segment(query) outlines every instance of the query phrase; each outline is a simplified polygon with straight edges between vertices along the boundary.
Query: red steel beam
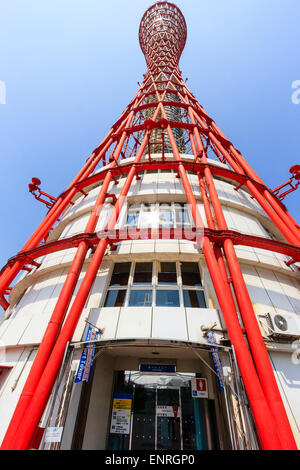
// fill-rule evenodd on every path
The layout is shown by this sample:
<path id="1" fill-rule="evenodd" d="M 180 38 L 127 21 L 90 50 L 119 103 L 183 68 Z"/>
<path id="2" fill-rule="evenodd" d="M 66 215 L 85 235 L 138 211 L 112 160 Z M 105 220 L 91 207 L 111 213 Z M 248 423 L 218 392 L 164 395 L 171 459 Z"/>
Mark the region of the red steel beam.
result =
<path id="1" fill-rule="evenodd" d="M 24 252 L 19 253 L 7 262 L 13 264 L 20 259 L 25 264 L 32 264 L 33 260 L 58 251 L 65 250 L 78 247 L 81 241 L 84 241 L 91 246 L 98 244 L 100 238 L 106 238 L 113 243 L 118 243 L 122 241 L 134 239 L 140 234 L 138 239 L 163 239 L 163 234 L 161 229 L 154 229 L 144 228 L 133 230 L 114 230 L 113 232 L 101 231 L 94 233 L 86 233 L 75 235 L 71 237 L 57 240 Z M 292 257 L 296 262 L 300 261 L 300 247 L 296 247 L 292 245 L 272 239 L 246 234 L 231 230 L 215 230 L 204 228 L 204 234 L 209 237 L 212 242 L 222 243 L 225 238 L 230 238 L 234 245 L 246 246 L 263 249 Z M 198 235 L 195 229 L 189 229 L 185 228 L 184 230 L 170 228 L 169 233 L 171 239 L 196 241 Z"/>
<path id="2" fill-rule="evenodd" d="M 6 311 L 9 306 L 9 304 L 5 298 L 3 294 L 0 298 L 0 304 L 5 311 Z"/>
<path id="3" fill-rule="evenodd" d="M 79 181 L 84 180 L 93 172 L 101 159 L 115 139 L 114 132 L 118 135 L 122 131 L 128 120 L 129 105 L 120 118 L 100 144 L 94 151 L 67 189 L 67 191 L 60 196 L 43 221 L 25 244 L 21 250 L 22 251 L 26 250 L 38 245 L 46 236 L 59 217 L 69 204 L 78 191 L 76 185 Z M 4 292 L 23 267 L 21 263 L 17 263 L 12 266 L 8 266 L 5 270 L 0 273 L 0 293 Z M 141 96 L 141 90 L 139 90 L 132 102 L 132 106 L 139 104 L 143 98 Z"/>
<path id="4" fill-rule="evenodd" d="M 225 282 L 216 259 L 215 255 L 208 238 L 203 236 L 202 247 L 209 271 L 221 309 L 231 341 L 235 346 L 236 354 L 240 369 L 245 385 L 253 414 L 262 443 L 265 449 L 280 449 L 282 448 L 273 417 L 271 413 L 259 381 L 237 317 L 233 300 L 229 292 L 229 285 Z M 196 227 L 200 224 L 200 228 L 204 226 L 200 213 L 198 209 L 196 200 L 188 180 L 184 166 L 179 163 L 179 172 Z M 180 161 L 181 159 L 170 125 L 167 129 L 169 139 L 171 144 L 175 160 Z M 167 118 L 165 111 L 162 109 L 163 118 Z M 266 427 L 266 415 L 268 423 Z"/>
<path id="5" fill-rule="evenodd" d="M 54 241 L 25 252 L 20 253 L 8 261 L 8 264 L 13 263 L 19 259 L 22 259 L 22 262 L 32 264 L 33 260 L 45 255 L 59 251 L 77 247 L 83 239 L 91 245 L 97 245 L 99 238 L 107 238 L 115 243 L 126 240 L 134 239 L 131 233 L 131 229 L 125 230 L 120 229 L 113 232 L 113 234 L 108 232 L 88 233 L 80 234 L 67 238 Z M 223 242 L 225 237 L 230 238 L 234 245 L 240 245 L 264 249 L 289 256 L 294 257 L 296 261 L 300 261 L 300 248 L 286 243 L 271 239 L 257 236 L 244 234 L 237 231 L 229 230 L 213 230 L 204 228 L 204 232 L 212 241 L 219 242 Z M 185 228 L 183 231 L 170 228 L 170 239 L 179 239 L 196 240 L 197 234 L 195 229 L 189 229 Z M 158 240 L 162 238 L 161 230 L 154 230 L 146 228 L 134 230 L 135 234 L 140 233 L 140 239 L 150 239 L 155 236 Z"/>
<path id="6" fill-rule="evenodd" d="M 215 144 L 235 171 L 241 171 L 249 177 L 249 179 L 246 183 L 246 185 L 250 191 L 280 230 L 288 241 L 291 243 L 300 244 L 300 237 L 298 225 L 290 215 L 283 208 L 281 204 L 258 176 L 242 156 L 227 139 L 222 137 L 223 135 L 214 122 L 212 120 L 211 124 L 212 130 L 209 134 Z M 235 161 L 228 153 L 220 141 L 220 139 L 227 143 L 228 149 L 234 157 Z M 261 196 L 257 191 L 254 182 L 259 183 L 263 188 Z M 203 121 L 197 115 L 197 113 L 193 112 L 200 124 L 204 125 Z"/>
<path id="7" fill-rule="evenodd" d="M 14 449 L 13 443 L 19 427 L 22 422 L 25 411 L 27 410 L 46 364 L 60 329 L 64 320 L 80 275 L 87 252 L 90 245 L 83 240 L 79 243 L 77 251 L 72 262 L 66 279 L 64 283 L 55 307 L 43 337 L 36 356 L 16 407 L 3 441 L 2 446 L 3 449 Z M 111 172 L 108 171 L 100 190 L 85 230 L 86 234 L 94 231 L 98 222 L 101 209 L 108 195 L 107 193 L 111 180 Z M 120 140 L 119 146 L 116 152 L 116 160 L 118 159 L 124 142 L 126 137 L 126 132 L 123 132 L 123 136 Z M 127 119 L 128 122 L 134 117 L 132 112 Z M 117 165 L 115 159 L 110 166 L 113 168 Z"/>
<path id="8" fill-rule="evenodd" d="M 73 184 L 71 190 L 64 196 L 59 197 L 57 201 L 48 213 L 43 221 L 23 247 L 21 251 L 26 250 L 38 245 L 42 241 L 59 217 L 63 211 L 70 203 L 77 192 L 76 186 Z M 7 288 L 23 267 L 22 263 L 18 262 L 12 266 L 4 271 L 1 276 L 0 281 L 0 292 L 2 292 Z M 89 168 L 84 172 L 82 174 L 82 179 L 86 178 L 90 173 Z M 109 141 L 106 147 L 110 146 L 111 142 Z"/>
<path id="9" fill-rule="evenodd" d="M 84 239 L 79 244 L 77 251 L 72 263 L 66 280 L 64 284 L 55 308 L 41 343 L 36 357 L 30 372 L 6 434 L 2 444 L 2 449 L 9 449 L 14 448 L 13 442 L 24 415 L 39 381 L 41 375 L 52 349 L 59 330 L 63 322 L 81 271 L 86 254 L 89 246 Z M 99 212 L 105 200 L 112 175 L 110 171 L 108 171 L 86 228 L 86 234 L 95 229 L 99 216 Z M 116 158 L 110 166 L 111 169 L 116 166 L 116 161 L 119 157 L 124 141 L 127 135 L 125 130 L 119 144 L 118 150 L 116 152 Z M 123 129 L 129 123 L 133 116 L 133 112 L 131 112 L 122 125 Z M 101 151 L 97 160 L 99 161 L 101 157 Z M 98 163 L 94 161 L 93 168 Z M 106 151 L 106 146 L 103 150 Z"/>
<path id="10" fill-rule="evenodd" d="M 283 448 L 293 450 L 297 449 L 296 443 L 291 428 L 274 375 L 270 361 L 259 327 L 249 294 L 246 286 L 234 248 L 232 240 L 226 237 L 223 243 L 224 251 L 227 263 L 231 276 L 236 296 L 251 349 L 255 364 L 262 387 L 268 401 L 270 408 L 275 420 Z M 219 229 L 228 231 L 226 220 L 223 211 L 217 192 L 212 175 L 209 168 L 205 168 L 204 173 L 209 195 L 211 200 Z M 201 148 L 203 161 L 206 162 L 207 158 L 204 148 Z"/>
<path id="11" fill-rule="evenodd" d="M 276 422 L 283 448 L 287 450 L 296 450 L 297 448 L 295 441 L 274 375 L 270 361 L 259 327 L 248 292 L 231 239 L 226 237 L 223 244 L 226 259 L 234 286 L 236 296 L 251 349 L 255 364 L 262 387 L 268 400 L 269 405 Z M 219 229 L 228 230 L 227 224 L 218 197 L 210 171 L 208 168 L 205 174 L 207 181 L 209 192 L 215 212 Z"/>
<path id="12" fill-rule="evenodd" d="M 35 389 L 33 390 L 29 400 L 26 399 L 26 409 L 24 409 L 25 402 L 20 403 L 20 411 L 10 425 L 11 429 L 4 445 L 0 449 L 27 449 L 30 445 L 32 439 L 50 395 L 53 386 L 61 363 L 67 342 L 71 340 L 83 308 L 93 284 L 107 247 L 108 243 L 108 239 L 102 239 L 98 244 L 92 259 L 62 328 L 58 336 L 51 352 L 47 359 L 47 364 L 43 363 L 43 373 L 38 382 L 35 376 Z M 133 164 L 129 172 L 118 199 L 115 204 L 113 213 L 111 216 L 107 225 L 108 230 L 113 229 L 119 215 L 122 206 L 136 172 L 135 165 Z M 138 163 L 142 156 L 149 139 L 150 133 L 146 133 L 134 163 Z M 46 353 L 36 366 L 36 370 L 41 370 L 41 362 L 45 359 Z M 124 142 L 120 141 L 120 149 Z"/>
<path id="13" fill-rule="evenodd" d="M 298 245 L 300 244 L 300 239 L 299 230 L 296 223 L 292 218 L 282 207 L 280 203 L 251 168 L 245 161 L 239 152 L 236 151 L 230 142 L 225 139 L 223 141 L 227 141 L 230 150 L 234 156 L 234 158 L 227 152 L 221 143 L 222 137 L 215 132 L 210 131 L 208 134 L 211 139 L 234 170 L 237 172 L 248 176 L 245 183 L 249 190 L 282 233 L 289 242 Z M 199 116 L 193 111 L 195 117 L 201 125 L 205 125 Z M 257 186 L 253 183 L 258 183 L 263 186 L 262 193 L 258 191 Z"/>

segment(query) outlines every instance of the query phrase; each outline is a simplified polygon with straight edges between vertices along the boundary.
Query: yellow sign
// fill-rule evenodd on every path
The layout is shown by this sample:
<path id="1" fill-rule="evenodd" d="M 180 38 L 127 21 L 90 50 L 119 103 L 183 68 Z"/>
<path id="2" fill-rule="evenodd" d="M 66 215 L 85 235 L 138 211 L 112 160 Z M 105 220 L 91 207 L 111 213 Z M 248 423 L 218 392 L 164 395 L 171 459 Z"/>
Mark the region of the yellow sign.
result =
<path id="1" fill-rule="evenodd" d="M 132 400 L 128 399 L 114 399 L 113 402 L 113 410 L 121 410 L 119 409 L 126 410 L 131 410 Z"/>

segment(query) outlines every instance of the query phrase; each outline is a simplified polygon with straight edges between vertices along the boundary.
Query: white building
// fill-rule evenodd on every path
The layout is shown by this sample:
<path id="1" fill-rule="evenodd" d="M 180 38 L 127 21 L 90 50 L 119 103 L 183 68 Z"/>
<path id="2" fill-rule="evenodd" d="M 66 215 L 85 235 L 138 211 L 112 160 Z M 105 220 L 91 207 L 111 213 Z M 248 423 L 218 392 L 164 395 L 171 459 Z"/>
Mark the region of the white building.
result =
<path id="1" fill-rule="evenodd" d="M 59 384 L 65 395 L 54 390 L 41 426 L 62 426 L 63 430 L 61 448 L 103 449 L 112 448 L 152 449 L 157 448 L 173 449 L 255 447 L 250 415 L 244 402 L 244 395 L 210 278 L 203 255 L 196 249 L 194 241 L 168 240 L 135 240 L 118 243 L 115 250 L 107 253 L 77 327 L 66 363 L 66 371 Z M 244 275 L 296 440 L 300 445 L 300 382 L 299 365 L 292 360 L 296 350 L 293 341 L 299 333 L 300 295 L 296 272 L 285 264 L 285 256 L 259 249 L 239 247 L 237 251 Z M 74 249 L 50 254 L 38 260 L 41 266 L 23 275 L 12 291 L 10 298 L 11 306 L 1 322 L 0 339 L 5 346 L 5 355 L 1 363 L 0 401 L 1 439 L 3 438 L 70 265 Z M 118 223 L 118 228 L 142 226 L 151 211 L 152 224 L 191 224 L 189 212 L 183 215 L 182 206 L 186 201 L 182 185 L 175 172 L 158 170 L 146 172 L 132 186 Z M 235 191 L 233 184 L 221 178 L 215 182 L 229 228 L 247 234 L 281 239 L 278 231 L 255 201 L 243 190 Z M 82 233 L 97 195 L 97 186 L 89 188 L 87 197 L 82 196 L 67 210 L 51 235 L 50 241 Z M 87 329 L 86 319 L 102 331 L 97 347 L 92 376 L 89 383 L 74 383 L 74 376 L 77 370 Z M 130 424 L 129 434 L 111 434 L 110 427 L 113 411 L 113 397 L 120 393 L 125 395 L 131 419 L 120 428 L 123 433 Z M 225 374 L 225 391 L 221 393 L 205 330 L 213 325 Z M 199 401 L 190 397 L 189 382 L 192 377 L 207 378 L 208 398 Z M 155 374 L 138 373 L 142 364 L 175 366 L 175 374 L 165 376 L 163 367 Z M 205 218 L 197 177 L 191 172 L 189 177 L 201 214 Z M 286 336 L 274 323 L 275 313 L 287 319 L 290 334 Z M 96 229 L 103 230 L 112 206 L 107 203 Z M 118 184 L 112 183 L 109 192 L 118 195 L 123 182 L 121 178 Z M 174 403 L 181 407 L 176 419 L 171 407 Z M 162 406 L 166 406 L 170 417 L 164 417 Z M 190 155 L 181 155 L 184 160 L 192 159 Z M 279 335 L 270 335 L 275 330 Z"/>

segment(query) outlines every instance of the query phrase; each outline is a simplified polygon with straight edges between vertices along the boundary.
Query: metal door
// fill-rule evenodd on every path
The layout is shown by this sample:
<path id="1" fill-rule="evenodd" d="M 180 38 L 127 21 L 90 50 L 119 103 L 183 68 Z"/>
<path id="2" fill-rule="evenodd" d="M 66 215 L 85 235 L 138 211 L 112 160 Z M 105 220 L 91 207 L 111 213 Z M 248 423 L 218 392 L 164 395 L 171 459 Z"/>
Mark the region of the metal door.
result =
<path id="1" fill-rule="evenodd" d="M 180 388 L 152 387 L 135 387 L 134 392 L 134 400 L 130 441 L 130 448 L 136 450 L 183 450 L 182 425 L 181 398 L 181 392 Z"/>
<path id="2" fill-rule="evenodd" d="M 157 388 L 156 393 L 157 402 L 156 403 L 156 450 L 182 450 L 182 423 L 181 400 L 181 390 L 172 388 Z"/>
<path id="3" fill-rule="evenodd" d="M 155 450 L 156 448 L 155 416 L 156 402 L 156 388 L 134 387 L 134 401 L 132 413 L 132 421 L 130 440 L 130 449 L 137 450 Z"/>

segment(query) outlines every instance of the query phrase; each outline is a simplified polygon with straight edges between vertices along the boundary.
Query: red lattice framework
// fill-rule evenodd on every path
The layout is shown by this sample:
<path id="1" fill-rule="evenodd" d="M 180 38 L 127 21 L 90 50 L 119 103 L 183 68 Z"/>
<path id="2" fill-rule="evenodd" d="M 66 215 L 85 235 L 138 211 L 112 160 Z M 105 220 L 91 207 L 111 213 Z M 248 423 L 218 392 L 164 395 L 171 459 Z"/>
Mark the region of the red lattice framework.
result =
<path id="1" fill-rule="evenodd" d="M 139 38 L 148 68 L 142 84 L 136 95 L 101 143 L 94 151 L 69 187 L 56 200 L 45 218 L 18 254 L 9 260 L 1 272 L 0 282 L 1 304 L 6 310 L 8 303 L 5 297 L 11 290 L 10 284 L 22 269 L 30 270 L 40 256 L 61 250 L 77 247 L 74 258 L 2 445 L 2 449 L 25 449 L 29 448 L 48 400 L 65 352 L 66 345 L 70 342 L 108 246 L 123 239 L 114 226 L 134 178 L 139 178 L 139 173 L 149 169 L 163 169 L 176 170 L 181 181 L 196 225 L 194 232 L 204 231 L 202 248 L 231 342 L 234 347 L 239 367 L 263 449 L 295 449 L 296 445 L 245 283 L 235 251 L 234 245 L 247 245 L 285 254 L 291 257 L 290 264 L 300 260 L 300 229 L 281 202 L 256 174 L 240 153 L 224 135 L 188 89 L 179 69 L 179 60 L 186 41 L 186 23 L 181 11 L 172 3 L 158 2 L 147 10 L 141 22 Z M 229 231 L 226 222 L 214 182 L 214 176 L 237 182 L 236 191 L 243 187 L 261 206 L 285 238 L 286 243 Z M 99 193 L 84 233 L 78 236 L 47 243 L 47 237 L 62 214 L 80 193 L 84 194 L 94 183 L 99 183 Z M 108 196 L 110 182 L 117 184 L 119 175 L 127 176 L 119 196 L 113 200 L 114 209 L 101 239 L 95 231 L 100 209 Z M 204 226 L 186 171 L 197 172 L 208 228 Z M 79 278 L 87 252 L 92 246 L 93 256 L 71 307 L 70 302 Z M 207 158 L 224 162 L 227 168 L 211 164 Z M 194 157 L 193 161 L 182 160 L 181 153 L 189 153 Z M 172 150 L 173 159 L 165 158 L 168 147 Z M 237 307 L 242 319 L 243 328 L 238 318 Z M 170 238 L 176 238 L 176 231 L 171 231 Z M 114 230 L 114 239 L 106 236 Z M 120 160 L 131 159 L 120 166 Z M 163 237 L 159 231 L 157 237 Z"/>

